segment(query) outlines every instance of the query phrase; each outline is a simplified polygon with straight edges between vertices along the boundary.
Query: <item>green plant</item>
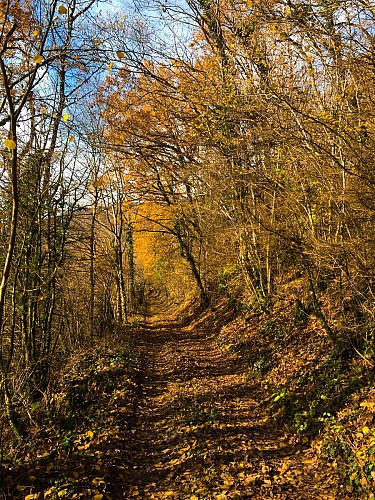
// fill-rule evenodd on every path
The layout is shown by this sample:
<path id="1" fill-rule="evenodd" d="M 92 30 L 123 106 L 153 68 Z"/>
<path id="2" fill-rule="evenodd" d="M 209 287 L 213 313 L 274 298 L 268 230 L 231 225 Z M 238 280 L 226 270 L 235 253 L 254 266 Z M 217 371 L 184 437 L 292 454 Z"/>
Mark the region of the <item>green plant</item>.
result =
<path id="1" fill-rule="evenodd" d="M 276 393 L 275 393 L 271 396 L 271 400 L 274 404 L 275 403 L 285 398 L 286 394 L 286 390 L 284 387 L 280 392 Z"/>
<path id="2" fill-rule="evenodd" d="M 252 365 L 252 370 L 258 374 L 262 375 L 266 373 L 268 370 L 270 363 L 269 356 L 267 353 L 263 355 Z"/>
<path id="3" fill-rule="evenodd" d="M 193 399 L 186 397 L 182 396 L 179 402 L 181 419 L 185 424 L 196 425 L 214 422 L 217 418 L 217 413 L 211 401 L 207 400 L 206 394 L 199 394 Z"/>

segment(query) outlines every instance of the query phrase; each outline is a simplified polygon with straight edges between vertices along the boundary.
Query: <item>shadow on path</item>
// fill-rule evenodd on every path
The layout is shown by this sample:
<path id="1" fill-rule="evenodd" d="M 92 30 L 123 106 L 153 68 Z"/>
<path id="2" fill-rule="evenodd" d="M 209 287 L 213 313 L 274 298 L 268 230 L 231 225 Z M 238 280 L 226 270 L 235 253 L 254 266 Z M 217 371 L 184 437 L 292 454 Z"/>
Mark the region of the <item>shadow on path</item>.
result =
<path id="1" fill-rule="evenodd" d="M 322 493 L 307 465 L 308 450 L 294 443 L 293 438 L 281 429 L 276 428 L 256 397 L 259 391 L 247 377 L 247 366 L 238 355 L 222 351 L 209 332 L 173 324 L 145 324 L 137 332 L 137 341 L 145 363 L 145 370 L 126 465 L 122 483 L 119 479 L 115 488 L 115 494 L 125 498 L 159 499 L 166 498 L 199 500 L 236 498 L 241 499 L 251 498 L 308 499 L 329 499 L 329 495 Z"/>

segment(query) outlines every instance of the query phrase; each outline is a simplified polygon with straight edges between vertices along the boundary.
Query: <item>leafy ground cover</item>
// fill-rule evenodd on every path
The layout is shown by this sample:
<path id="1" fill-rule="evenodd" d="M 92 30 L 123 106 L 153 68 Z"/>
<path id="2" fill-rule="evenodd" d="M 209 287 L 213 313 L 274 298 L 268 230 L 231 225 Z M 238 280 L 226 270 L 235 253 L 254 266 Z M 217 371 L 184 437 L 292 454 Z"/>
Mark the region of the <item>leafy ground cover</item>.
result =
<path id="1" fill-rule="evenodd" d="M 186 325 L 154 317 L 147 323 L 137 325 L 131 342 L 128 335 L 118 339 L 116 348 L 106 347 L 88 353 L 69 367 L 49 402 L 48 411 L 36 411 L 34 430 L 28 441 L 3 462 L 1 473 L 2 491 L 7 499 L 34 499 L 81 498 L 116 500 L 122 498 L 194 500 L 257 499 L 373 499 L 375 472 L 375 394 L 372 388 L 372 368 L 356 356 L 341 358 L 331 349 L 329 341 L 314 319 L 303 325 L 295 325 L 281 313 L 286 309 L 281 305 L 271 313 L 249 312 L 235 318 L 229 309 L 210 311 Z"/>
<path id="2" fill-rule="evenodd" d="M 129 340 L 124 340 L 121 348 L 114 349 L 103 347 L 87 353 L 67 367 L 62 378 L 48 402 L 47 410 L 39 411 L 35 407 L 35 415 L 30 415 L 33 424 L 28 436 L 23 443 L 11 451 L 9 457 L 4 457 L 1 469 L 1 491 L 5 499 L 21 499 L 92 498 L 99 500 L 110 491 L 116 494 L 125 480 L 127 459 L 128 441 L 127 437 L 133 430 L 141 369 L 140 359 Z"/>

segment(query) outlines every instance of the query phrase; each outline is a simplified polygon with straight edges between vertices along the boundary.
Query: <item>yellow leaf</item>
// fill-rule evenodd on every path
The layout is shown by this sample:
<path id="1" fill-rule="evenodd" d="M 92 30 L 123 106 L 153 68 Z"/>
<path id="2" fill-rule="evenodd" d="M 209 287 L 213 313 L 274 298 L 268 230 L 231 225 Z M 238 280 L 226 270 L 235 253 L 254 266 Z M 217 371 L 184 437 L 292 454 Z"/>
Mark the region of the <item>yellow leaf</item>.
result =
<path id="1" fill-rule="evenodd" d="M 10 150 L 14 150 L 17 146 L 15 141 L 9 139 L 5 139 L 7 140 L 4 140 L 4 144 L 6 148 Z"/>
<path id="2" fill-rule="evenodd" d="M 125 53 L 122 51 L 117 51 L 116 54 L 119 59 L 120 57 L 120 59 L 125 57 Z"/>
<path id="3" fill-rule="evenodd" d="M 86 436 L 90 439 L 91 439 L 95 436 L 94 435 L 93 431 L 90 430 L 86 432 Z M 74 137 L 73 136 L 69 138 L 70 143 L 71 142 L 74 141 Z"/>
<path id="4" fill-rule="evenodd" d="M 66 495 L 67 491 L 66 489 L 62 489 L 64 490 L 60 490 L 57 494 L 58 497 L 61 497 Z"/>
<path id="5" fill-rule="evenodd" d="M 77 448 L 79 451 L 83 451 L 89 448 L 90 447 L 90 443 L 84 443 L 86 444 L 77 446 Z"/>
<path id="6" fill-rule="evenodd" d="M 174 496 L 174 491 L 170 490 L 168 491 L 167 491 L 163 493 L 163 497 L 165 498 L 169 497 Z"/>
<path id="7" fill-rule="evenodd" d="M 199 500 L 197 496 L 196 495 L 192 495 L 190 498 L 190 500 Z"/>
<path id="8" fill-rule="evenodd" d="M 109 70 L 107 71 L 111 71 L 113 67 L 113 62 L 110 62 L 107 69 Z"/>
<path id="9" fill-rule="evenodd" d="M 233 485 L 233 481 L 228 480 L 223 482 L 225 483 L 222 485 L 222 489 L 224 490 L 228 489 Z"/>
<path id="10" fill-rule="evenodd" d="M 48 108 L 45 108 L 41 110 L 41 113 L 44 114 L 48 112 Z"/>
<path id="11" fill-rule="evenodd" d="M 103 494 L 99 494 L 101 493 L 94 495 L 92 500 L 102 500 L 103 496 Z"/>
<path id="12" fill-rule="evenodd" d="M 69 142 L 74 142 L 75 138 L 76 137 L 73 136 L 69 137 Z M 93 436 L 93 432 L 92 435 L 90 438 L 91 440 Z"/>
<path id="13" fill-rule="evenodd" d="M 42 55 L 38 54 L 33 57 L 33 61 L 35 64 L 39 64 L 43 62 L 43 58 Z"/>
<path id="14" fill-rule="evenodd" d="M 30 494 L 25 496 L 24 499 L 25 500 L 34 500 L 38 498 L 39 497 L 39 493 L 34 493 L 36 494 Z"/>
<path id="15" fill-rule="evenodd" d="M 362 429 L 362 433 L 365 435 L 370 433 L 370 428 L 368 426 L 364 426 Z"/>
<path id="16" fill-rule="evenodd" d="M 103 478 L 97 477 L 92 480 L 92 483 L 96 486 L 98 486 L 102 484 L 105 484 L 105 480 L 104 482 Z"/>
<path id="17" fill-rule="evenodd" d="M 70 113 L 65 113 L 63 116 L 63 121 L 66 122 L 70 117 L 71 116 Z"/>
<path id="18" fill-rule="evenodd" d="M 251 8 L 253 5 L 253 0 L 246 0 L 246 6 L 247 8 Z"/>
<path id="19" fill-rule="evenodd" d="M 39 31 L 35 30 L 33 32 L 33 36 L 36 37 L 39 35 Z"/>
<path id="20" fill-rule="evenodd" d="M 67 8 L 65 6 L 61 5 L 58 8 L 59 15 L 60 14 L 62 15 L 67 14 Z"/>
<path id="21" fill-rule="evenodd" d="M 374 408 L 375 406 L 375 402 L 364 401 L 360 403 L 360 406 L 366 408 Z"/>

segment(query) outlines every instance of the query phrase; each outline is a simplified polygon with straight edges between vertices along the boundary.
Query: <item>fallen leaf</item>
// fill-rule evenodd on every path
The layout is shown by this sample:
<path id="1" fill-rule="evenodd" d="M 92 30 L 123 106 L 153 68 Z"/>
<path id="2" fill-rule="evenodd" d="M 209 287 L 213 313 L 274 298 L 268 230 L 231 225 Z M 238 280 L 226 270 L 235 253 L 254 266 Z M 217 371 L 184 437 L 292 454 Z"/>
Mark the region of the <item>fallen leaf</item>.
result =
<path id="1" fill-rule="evenodd" d="M 362 486 L 364 487 L 367 486 L 368 483 L 366 478 L 364 477 L 363 476 L 360 480 L 361 487 Z"/>
<path id="2" fill-rule="evenodd" d="M 364 401 L 360 403 L 360 406 L 366 408 L 375 408 L 375 402 Z"/>
<path id="3" fill-rule="evenodd" d="M 245 486 L 252 483 L 256 481 L 260 476 L 259 474 L 255 474 L 247 476 L 245 480 L 244 481 Z"/>
<path id="4" fill-rule="evenodd" d="M 105 484 L 105 482 L 103 478 L 97 477 L 93 479 L 92 482 L 95 486 L 98 486 L 102 484 Z"/>

